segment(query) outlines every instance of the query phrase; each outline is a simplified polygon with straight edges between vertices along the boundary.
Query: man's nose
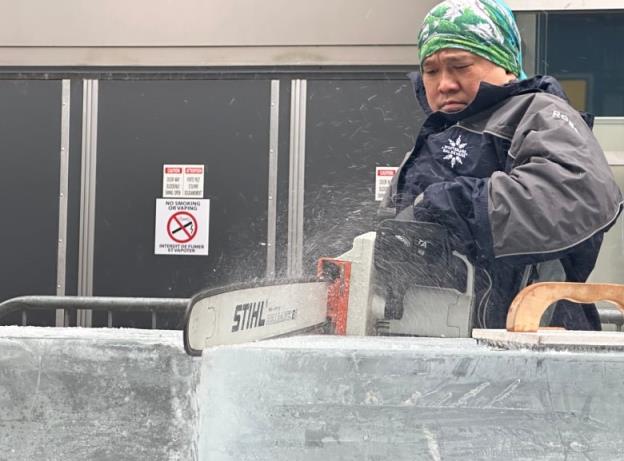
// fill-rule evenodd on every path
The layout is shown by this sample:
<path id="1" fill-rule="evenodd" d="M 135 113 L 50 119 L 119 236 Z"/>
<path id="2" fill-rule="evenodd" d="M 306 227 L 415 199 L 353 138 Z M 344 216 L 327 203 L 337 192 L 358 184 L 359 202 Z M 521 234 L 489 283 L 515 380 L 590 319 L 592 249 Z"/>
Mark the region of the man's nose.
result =
<path id="1" fill-rule="evenodd" d="M 440 77 L 438 88 L 439 93 L 451 93 L 456 91 L 459 89 L 459 85 L 454 75 L 450 72 L 446 71 L 442 71 Z"/>

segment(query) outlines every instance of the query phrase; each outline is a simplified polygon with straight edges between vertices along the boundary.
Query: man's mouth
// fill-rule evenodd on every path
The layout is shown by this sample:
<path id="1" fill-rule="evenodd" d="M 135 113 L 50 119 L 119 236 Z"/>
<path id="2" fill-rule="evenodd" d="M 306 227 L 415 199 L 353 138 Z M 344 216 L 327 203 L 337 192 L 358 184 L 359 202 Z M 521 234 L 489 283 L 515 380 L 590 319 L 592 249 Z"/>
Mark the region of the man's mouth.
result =
<path id="1" fill-rule="evenodd" d="M 447 101 L 442 104 L 442 105 L 440 109 L 441 111 L 448 112 L 456 112 L 461 110 L 465 108 L 466 104 L 462 102 L 458 101 Z"/>

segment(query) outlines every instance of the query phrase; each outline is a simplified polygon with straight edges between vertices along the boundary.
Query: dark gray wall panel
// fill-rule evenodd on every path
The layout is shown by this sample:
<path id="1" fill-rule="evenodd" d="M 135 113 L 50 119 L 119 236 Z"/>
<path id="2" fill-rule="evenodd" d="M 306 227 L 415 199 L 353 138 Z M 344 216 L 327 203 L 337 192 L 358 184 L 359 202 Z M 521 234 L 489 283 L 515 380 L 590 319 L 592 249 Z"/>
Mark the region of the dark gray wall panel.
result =
<path id="1" fill-rule="evenodd" d="M 336 256 L 349 249 L 355 236 L 375 229 L 378 202 L 374 202 L 375 166 L 398 166 L 407 151 L 412 148 L 418 128 L 422 123 L 424 115 L 415 99 L 411 84 L 406 77 L 397 76 L 393 78 L 372 80 L 308 80 L 307 127 L 304 226 L 304 272 L 313 273 L 316 259 L 321 256 Z"/>
<path id="2" fill-rule="evenodd" d="M 3 244 L 2 259 L 0 266 L 0 299 L 6 299 L 20 295 L 45 294 L 54 294 L 56 289 L 56 274 L 58 223 L 59 162 L 61 123 L 61 81 L 3 80 L 0 84 L 0 138 L 2 142 L 2 153 L 0 159 L 0 193 L 2 197 L 0 212 L 4 224 L 0 228 L 0 240 Z"/>
<path id="3" fill-rule="evenodd" d="M 266 231 L 270 94 L 269 80 L 188 81 L 100 81 L 99 108 L 94 285 L 94 294 L 134 296 L 190 296 L 200 289 L 263 276 L 266 265 Z M 155 199 L 162 196 L 162 165 L 168 163 L 206 165 L 204 198 L 211 199 L 209 256 L 154 256 Z"/>

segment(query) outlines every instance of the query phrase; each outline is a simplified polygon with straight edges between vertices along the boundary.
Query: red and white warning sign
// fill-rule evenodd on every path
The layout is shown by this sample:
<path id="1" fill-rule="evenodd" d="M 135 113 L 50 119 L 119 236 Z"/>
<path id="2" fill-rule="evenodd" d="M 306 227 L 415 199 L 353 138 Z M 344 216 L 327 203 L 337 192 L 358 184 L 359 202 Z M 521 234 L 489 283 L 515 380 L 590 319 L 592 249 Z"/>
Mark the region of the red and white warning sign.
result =
<path id="1" fill-rule="evenodd" d="M 163 167 L 163 198 L 203 198 L 204 192 L 204 165 L 181 165 L 165 164 Z"/>
<path id="2" fill-rule="evenodd" d="M 160 255 L 208 255 L 209 229 L 209 217 L 210 199 L 156 199 L 155 245 L 155 254 Z"/>
<path id="3" fill-rule="evenodd" d="M 375 201 L 382 201 L 385 194 L 391 182 L 393 177 L 396 173 L 399 167 L 376 167 L 375 197 Z"/>

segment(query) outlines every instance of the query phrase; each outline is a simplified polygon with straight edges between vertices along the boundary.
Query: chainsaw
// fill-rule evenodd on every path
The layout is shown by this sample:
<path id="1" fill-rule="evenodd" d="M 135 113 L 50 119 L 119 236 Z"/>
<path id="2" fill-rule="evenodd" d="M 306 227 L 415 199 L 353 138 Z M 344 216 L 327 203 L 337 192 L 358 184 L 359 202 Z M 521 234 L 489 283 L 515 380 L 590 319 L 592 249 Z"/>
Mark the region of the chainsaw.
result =
<path id="1" fill-rule="evenodd" d="M 303 333 L 315 333 L 345 335 L 394 335 L 456 337 L 470 337 L 475 309 L 474 268 L 465 257 L 451 249 L 447 232 L 442 226 L 431 223 L 386 219 L 376 230 L 356 237 L 351 250 L 336 258 L 322 258 L 318 260 L 315 277 L 292 280 L 272 280 L 211 289 L 199 293 L 191 299 L 185 314 L 184 342 L 186 351 L 192 355 L 201 355 L 202 350 L 209 347 L 234 344 Z"/>

